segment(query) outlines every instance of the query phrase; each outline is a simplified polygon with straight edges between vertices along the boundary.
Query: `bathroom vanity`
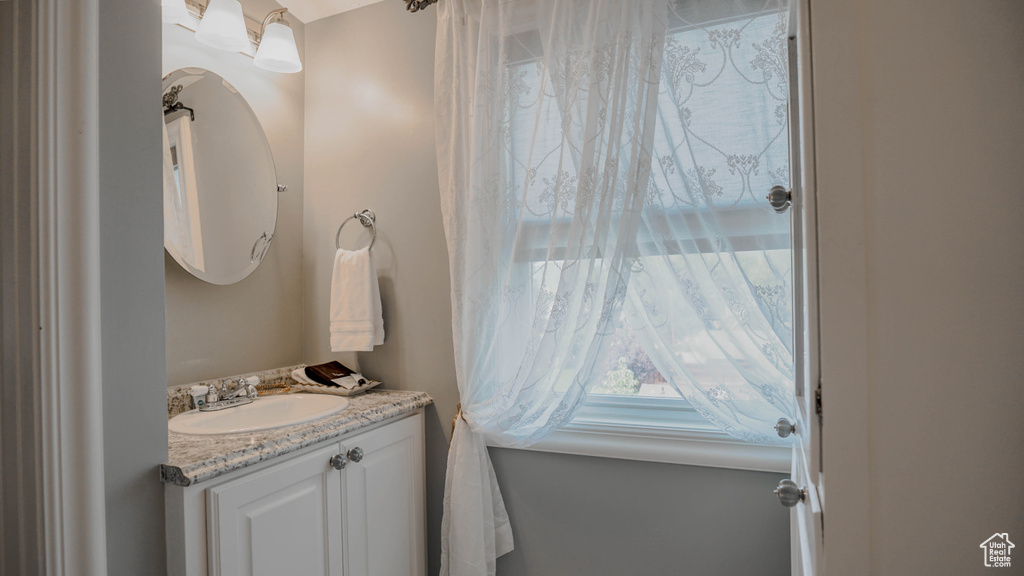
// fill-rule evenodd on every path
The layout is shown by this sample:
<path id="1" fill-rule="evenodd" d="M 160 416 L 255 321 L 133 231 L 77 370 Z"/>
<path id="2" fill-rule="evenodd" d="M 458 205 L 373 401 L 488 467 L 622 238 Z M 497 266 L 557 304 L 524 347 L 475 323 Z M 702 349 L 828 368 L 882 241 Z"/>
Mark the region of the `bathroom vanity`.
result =
<path id="1" fill-rule="evenodd" d="M 347 576 L 423 576 L 426 571 L 425 541 L 423 407 L 433 402 L 424 392 L 374 391 L 352 397 L 350 406 L 341 413 L 304 424 L 245 434 L 205 435 L 169 434 L 169 462 L 160 468 L 165 487 L 168 555 L 168 573 L 172 576 L 226 576 L 260 574 Z"/>

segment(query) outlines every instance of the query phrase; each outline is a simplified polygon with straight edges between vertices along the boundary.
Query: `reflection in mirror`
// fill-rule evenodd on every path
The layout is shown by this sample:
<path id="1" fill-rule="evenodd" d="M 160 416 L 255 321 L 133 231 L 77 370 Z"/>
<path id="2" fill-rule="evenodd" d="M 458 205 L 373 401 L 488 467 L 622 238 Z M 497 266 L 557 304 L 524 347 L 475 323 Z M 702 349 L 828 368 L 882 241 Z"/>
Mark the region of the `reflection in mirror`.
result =
<path id="1" fill-rule="evenodd" d="M 241 94 L 220 76 L 204 69 L 188 68 L 174 71 L 164 79 L 164 218 L 165 248 L 178 264 L 202 281 L 223 285 L 238 282 L 254 271 L 269 250 L 276 227 L 278 185 L 270 147 L 259 121 Z"/>

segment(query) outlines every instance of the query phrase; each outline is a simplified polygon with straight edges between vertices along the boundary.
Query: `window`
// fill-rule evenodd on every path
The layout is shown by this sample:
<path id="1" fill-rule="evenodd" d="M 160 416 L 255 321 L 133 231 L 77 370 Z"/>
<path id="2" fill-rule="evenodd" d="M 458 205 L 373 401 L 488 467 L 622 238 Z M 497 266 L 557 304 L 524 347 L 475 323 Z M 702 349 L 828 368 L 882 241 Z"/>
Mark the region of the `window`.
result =
<path id="1" fill-rule="evenodd" d="M 638 243 L 655 246 L 636 257 L 636 267 L 658 264 L 676 270 L 733 266 L 755 293 L 761 311 L 780 341 L 792 342 L 792 280 L 788 219 L 771 213 L 762 197 L 773 184 L 788 186 L 788 100 L 785 17 L 778 11 L 712 19 L 697 25 L 672 12 L 673 27 L 665 41 L 657 109 L 648 209 L 652 214 L 638 234 Z M 644 339 L 620 313 L 615 329 L 609 336 L 587 402 L 571 423 L 536 448 L 627 457 L 639 450 L 645 459 L 774 470 L 788 469 L 789 449 L 766 449 L 743 444 L 710 425 L 680 391 L 685 388 L 661 372 Z M 530 262 L 536 282 L 559 269 L 563 262 L 545 260 L 570 238 L 569 219 L 552 224 L 543 218 L 559 205 L 568 214 L 579 178 L 575 165 L 560 153 L 543 154 L 544 150 L 557 150 L 566 124 L 579 120 L 563 116 L 564 103 L 545 96 L 552 72 L 537 66 L 531 55 L 540 54 L 542 40 L 530 31 L 518 34 L 514 48 L 522 54 L 507 71 L 512 103 L 506 136 L 512 188 L 529 189 L 521 209 L 536 216 L 535 229 L 519 236 L 527 240 L 517 246 L 517 260 Z M 675 356 L 675 371 L 724 395 L 735 394 L 751 380 L 741 352 L 731 349 L 729 327 L 709 320 L 702 331 L 687 335 Z M 696 447 L 682 448 L 679 439 L 697 440 Z"/>

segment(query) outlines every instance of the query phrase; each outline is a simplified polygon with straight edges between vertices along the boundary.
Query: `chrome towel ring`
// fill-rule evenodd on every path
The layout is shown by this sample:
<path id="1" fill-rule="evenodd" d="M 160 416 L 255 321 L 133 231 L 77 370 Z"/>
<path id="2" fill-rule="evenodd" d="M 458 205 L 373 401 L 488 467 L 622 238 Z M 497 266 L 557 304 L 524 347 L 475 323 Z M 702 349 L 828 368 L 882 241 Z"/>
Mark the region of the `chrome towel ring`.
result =
<path id="1" fill-rule="evenodd" d="M 372 229 L 372 238 L 370 243 L 368 249 L 372 249 L 375 242 L 377 233 L 375 225 L 376 216 L 372 210 L 367 209 L 360 212 L 355 213 L 351 216 L 343 221 L 336 234 L 336 248 L 341 250 L 340 241 L 340 235 L 342 230 L 347 222 L 354 219 L 359 221 L 364 227 Z"/>

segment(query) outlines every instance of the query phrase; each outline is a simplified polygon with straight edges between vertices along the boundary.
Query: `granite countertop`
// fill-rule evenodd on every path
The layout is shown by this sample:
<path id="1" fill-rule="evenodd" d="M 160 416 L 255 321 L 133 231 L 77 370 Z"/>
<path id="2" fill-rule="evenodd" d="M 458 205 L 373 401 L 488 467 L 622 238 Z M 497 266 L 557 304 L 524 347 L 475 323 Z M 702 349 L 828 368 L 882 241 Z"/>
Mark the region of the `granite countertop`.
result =
<path id="1" fill-rule="evenodd" d="M 169 432 L 169 449 L 168 462 L 160 466 L 161 482 L 182 486 L 190 486 L 251 465 L 403 415 L 433 403 L 432 397 L 423 392 L 384 390 L 373 390 L 349 398 L 350 406 L 339 414 L 302 424 L 254 433 L 208 436 L 194 436 Z"/>

